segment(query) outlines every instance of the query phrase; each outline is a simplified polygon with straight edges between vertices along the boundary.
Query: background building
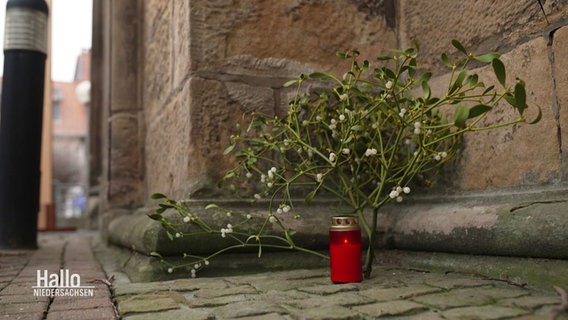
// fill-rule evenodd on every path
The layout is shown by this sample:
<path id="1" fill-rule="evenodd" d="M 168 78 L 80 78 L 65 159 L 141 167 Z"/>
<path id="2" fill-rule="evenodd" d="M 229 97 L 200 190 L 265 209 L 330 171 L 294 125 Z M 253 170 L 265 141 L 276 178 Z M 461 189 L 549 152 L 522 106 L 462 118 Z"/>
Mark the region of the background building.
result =
<path id="1" fill-rule="evenodd" d="M 77 91 L 79 84 L 90 79 L 90 50 L 85 50 L 78 56 L 74 82 L 52 82 L 52 155 L 54 200 L 57 219 L 57 227 L 62 227 L 70 224 L 77 226 L 79 218 L 85 213 L 88 172 L 87 150 L 88 146 L 88 110 L 89 106 L 80 101 Z"/>

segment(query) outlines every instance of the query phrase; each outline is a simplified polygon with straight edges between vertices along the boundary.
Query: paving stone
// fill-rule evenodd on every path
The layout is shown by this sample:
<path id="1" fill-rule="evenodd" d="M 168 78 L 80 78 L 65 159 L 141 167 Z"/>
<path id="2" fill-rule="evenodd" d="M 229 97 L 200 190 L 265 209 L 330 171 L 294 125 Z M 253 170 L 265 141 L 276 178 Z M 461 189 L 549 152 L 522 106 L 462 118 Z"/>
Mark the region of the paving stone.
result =
<path id="1" fill-rule="evenodd" d="M 36 313 L 38 312 L 34 313 L 30 313 L 12 314 L 8 314 L 2 315 L 4 314 L 0 313 L 0 319 L 11 320 L 44 320 L 45 318 L 45 313 L 43 312 Z"/>
<path id="2" fill-rule="evenodd" d="M 98 283 L 90 283 L 87 285 L 95 287 L 94 288 L 94 297 L 110 297 L 111 295 L 110 289 L 109 288 L 106 284 Z"/>
<path id="3" fill-rule="evenodd" d="M 197 298 L 215 298 L 225 296 L 235 295 L 252 294 L 256 294 L 259 292 L 255 288 L 248 286 L 240 286 L 238 287 L 232 287 L 221 289 L 201 289 L 195 292 L 194 295 Z"/>
<path id="4" fill-rule="evenodd" d="M 279 303 L 283 301 L 291 301 L 308 299 L 312 297 L 311 295 L 304 292 L 293 290 L 283 291 L 271 290 L 261 294 L 263 299 L 267 301 L 277 302 Z"/>
<path id="5" fill-rule="evenodd" d="M 117 296 L 129 295 L 146 294 L 155 293 L 163 291 L 168 291 L 170 286 L 166 283 L 154 282 L 149 283 L 135 283 L 125 284 L 118 286 L 114 289 L 114 295 Z"/>
<path id="6" fill-rule="evenodd" d="M 285 303 L 296 308 L 305 309 L 314 308 L 329 305 L 338 305 L 347 307 L 368 304 L 376 301 L 372 299 L 358 294 L 353 292 L 344 292 L 346 293 L 341 293 L 330 296 L 314 296 L 306 299 L 289 301 L 286 298 Z"/>
<path id="7" fill-rule="evenodd" d="M 175 309 L 179 309 L 181 301 L 172 294 L 148 294 L 146 295 L 137 295 L 118 300 L 118 310 L 121 315 L 125 315 L 131 313 L 138 313 L 151 312 Z M 181 300 L 185 300 L 182 296 Z"/>
<path id="8" fill-rule="evenodd" d="M 9 282 L 13 280 L 17 275 L 18 274 L 18 270 L 9 271 L 8 266 L 1 263 L 0 264 L 0 282 Z M 24 264 L 27 262 L 23 262 Z"/>
<path id="9" fill-rule="evenodd" d="M 112 301 L 107 297 L 99 298 L 85 297 L 81 298 L 71 297 L 55 297 L 49 309 L 50 311 L 72 310 L 77 309 L 92 309 L 113 307 Z"/>
<path id="10" fill-rule="evenodd" d="M 499 301 L 500 306 L 501 305 L 514 307 L 518 307 L 526 309 L 534 310 L 547 305 L 558 305 L 560 302 L 560 298 L 557 296 L 524 296 L 522 297 L 506 299 Z"/>
<path id="11" fill-rule="evenodd" d="M 458 289 L 452 291 L 430 294 L 412 298 L 413 301 L 435 307 L 443 310 L 451 308 L 470 306 L 478 306 L 493 303 L 499 299 L 518 297 L 528 295 L 528 291 L 504 288 L 486 287 L 480 287 L 476 288 Z"/>
<path id="12" fill-rule="evenodd" d="M 272 277 L 276 279 L 291 280 L 298 280 L 315 279 L 324 280 L 330 282 L 330 275 L 329 270 L 325 269 L 301 269 L 297 270 L 286 271 L 278 273 L 275 277 L 272 272 Z"/>
<path id="13" fill-rule="evenodd" d="M 544 306 L 544 307 L 534 310 L 532 314 L 527 315 L 514 319 L 517 320 L 533 320 L 550 319 L 551 313 L 556 306 Z M 568 313 L 564 313 L 566 314 L 560 315 L 559 316 L 556 320 L 568 320 Z"/>
<path id="14" fill-rule="evenodd" d="M 5 287 L 0 293 L 0 295 L 4 296 L 5 295 L 27 295 L 25 294 L 33 295 L 33 290 L 31 285 L 20 283 L 11 283 L 11 284 Z"/>
<path id="15" fill-rule="evenodd" d="M 447 319 L 472 320 L 488 320 L 507 319 L 520 316 L 525 315 L 529 313 L 528 311 L 517 308 L 505 307 L 493 305 L 489 305 L 485 306 L 476 306 L 452 309 L 443 312 L 442 316 Z"/>
<path id="16" fill-rule="evenodd" d="M 305 287 L 319 285 L 326 285 L 330 283 L 330 281 L 326 279 L 316 278 L 309 278 L 311 279 L 299 280 L 285 280 L 287 281 L 279 280 L 270 280 L 261 282 L 249 283 L 260 291 L 276 290 L 281 291 L 285 291 Z"/>
<path id="17" fill-rule="evenodd" d="M 517 297 L 527 296 L 532 293 L 528 290 L 511 286 L 495 286 L 497 287 L 475 289 L 477 288 L 468 289 L 472 291 L 477 291 L 487 295 L 494 299 L 516 298 Z"/>
<path id="18" fill-rule="evenodd" d="M 515 320 L 547 320 L 549 319 L 548 315 L 541 314 L 543 315 L 531 314 L 533 315 L 528 315 L 512 318 Z M 567 320 L 568 318 L 560 317 L 556 320 Z"/>
<path id="19" fill-rule="evenodd" d="M 449 289 L 460 288 L 477 287 L 486 286 L 492 283 L 486 280 L 475 279 L 467 278 L 442 278 L 440 279 L 435 279 L 429 280 L 429 279 L 425 281 L 425 284 L 432 286 L 441 288 L 449 290 Z"/>
<path id="20" fill-rule="evenodd" d="M 236 285 L 249 285 L 253 283 L 260 283 L 268 281 L 272 281 L 276 279 L 274 279 L 274 274 L 264 273 L 260 273 L 258 274 L 249 275 L 243 276 L 233 276 L 225 277 L 223 280 L 231 284 Z"/>
<path id="21" fill-rule="evenodd" d="M 88 309 L 72 310 L 50 311 L 47 316 L 46 320 L 78 320 L 76 319 L 85 320 L 89 320 L 112 319 L 116 319 L 116 315 L 114 309 L 111 307 L 107 307 L 105 308 Z"/>
<path id="22" fill-rule="evenodd" d="M 305 320 L 351 320 L 362 319 L 362 316 L 354 310 L 344 307 L 336 305 L 331 306 L 325 306 L 317 308 L 310 309 L 298 311 L 293 311 L 293 316 L 298 319 Z"/>
<path id="23" fill-rule="evenodd" d="M 4 304 L 13 303 L 42 303 L 40 302 L 48 303 L 49 301 L 49 297 L 45 297 L 39 296 L 37 297 L 32 294 L 26 294 L 22 295 L 0 295 L 0 305 Z"/>
<path id="24" fill-rule="evenodd" d="M 191 296 L 187 298 L 187 305 L 192 308 L 208 308 L 222 306 L 233 303 L 238 302 L 246 301 L 252 299 L 246 295 L 233 295 L 231 296 L 226 296 L 214 298 L 197 299 Z M 259 295 L 254 295 L 257 296 Z"/>
<path id="25" fill-rule="evenodd" d="M 424 285 L 426 281 L 439 281 L 447 278 L 445 275 L 438 273 L 416 270 L 412 270 L 396 268 L 379 268 L 374 269 L 372 277 L 360 283 L 362 289 L 376 288 L 378 286 L 385 288 L 394 287 L 398 287 L 414 285 Z"/>
<path id="26" fill-rule="evenodd" d="M 32 313 L 38 313 L 46 311 L 48 307 L 48 302 L 43 302 L 39 303 L 20 303 L 6 304 L 2 305 L 0 310 L 0 314 L 9 314 Z"/>
<path id="27" fill-rule="evenodd" d="M 413 313 L 409 314 L 411 315 L 401 316 L 387 317 L 384 319 L 395 320 L 446 320 L 439 314 L 441 313 L 437 310 L 433 310 L 435 311 L 422 311 L 415 314 Z"/>
<path id="28" fill-rule="evenodd" d="M 428 310 L 428 307 L 421 304 L 410 301 L 403 300 L 394 301 L 384 302 L 360 306 L 353 307 L 354 310 L 364 313 L 373 317 L 392 316 L 403 315 L 416 312 Z"/>
<path id="29" fill-rule="evenodd" d="M 276 304 L 268 302 L 262 301 L 244 301 L 230 304 L 217 308 L 215 311 L 218 316 L 223 319 L 230 319 L 243 317 L 247 317 L 266 314 L 273 313 L 283 314 L 287 313 L 287 310 Z"/>
<path id="30" fill-rule="evenodd" d="M 238 319 L 240 320 L 286 320 L 290 319 L 289 317 L 276 313 L 270 313 L 262 315 L 247 317 L 242 317 Z"/>
<path id="31" fill-rule="evenodd" d="M 27 262 L 28 261 L 26 261 L 19 263 L 20 262 L 15 262 L 12 264 L 0 263 L 0 279 L 2 279 L 2 281 L 10 281 L 18 275 L 23 267 Z"/>
<path id="32" fill-rule="evenodd" d="M 439 292 L 443 291 L 442 289 L 423 285 L 416 285 L 408 287 L 388 288 L 380 288 L 368 289 L 360 292 L 361 295 L 374 299 L 378 301 L 388 301 L 408 298 L 415 297 L 426 294 Z"/>
<path id="33" fill-rule="evenodd" d="M 272 280 L 280 281 L 283 280 L 299 280 L 316 279 L 322 283 L 330 283 L 330 275 L 328 269 L 297 269 L 299 270 L 294 270 L 274 272 L 268 272 L 244 276 L 235 276 L 224 278 L 228 281 L 236 284 L 240 284 L 262 282 Z"/>
<path id="34" fill-rule="evenodd" d="M 35 276 L 19 276 L 15 278 L 10 282 L 14 283 L 23 283 L 33 286 L 37 285 L 37 275 L 33 275 Z"/>
<path id="35" fill-rule="evenodd" d="M 201 289 L 223 289 L 228 287 L 227 281 L 216 279 L 179 279 L 181 280 L 176 280 L 170 285 L 170 289 L 176 291 L 195 291 Z"/>
<path id="36" fill-rule="evenodd" d="M 296 289 L 300 291 L 320 295 L 328 295 L 335 294 L 341 292 L 356 291 L 358 290 L 358 286 L 354 284 L 329 284 L 327 285 L 323 285 L 304 287 Z"/>
<path id="37" fill-rule="evenodd" d="M 166 311 L 164 312 L 156 312 L 141 314 L 131 315 L 121 318 L 124 320 L 157 320 L 155 319 L 164 320 L 185 320 L 183 319 L 192 320 L 212 320 L 216 318 L 211 312 L 199 310 L 185 308 L 183 309 Z"/>

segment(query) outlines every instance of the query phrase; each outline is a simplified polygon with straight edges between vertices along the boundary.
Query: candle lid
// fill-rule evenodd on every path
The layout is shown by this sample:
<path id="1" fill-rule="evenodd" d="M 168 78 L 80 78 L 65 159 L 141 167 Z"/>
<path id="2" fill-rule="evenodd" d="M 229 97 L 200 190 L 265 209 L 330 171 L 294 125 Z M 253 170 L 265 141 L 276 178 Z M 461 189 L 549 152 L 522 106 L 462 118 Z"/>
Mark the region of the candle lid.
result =
<path id="1" fill-rule="evenodd" d="M 358 217 L 356 216 L 352 216 L 346 215 L 348 216 L 335 216 L 330 219 L 332 219 L 331 230 L 341 231 L 354 230 L 360 230 L 360 227 L 358 221 Z"/>

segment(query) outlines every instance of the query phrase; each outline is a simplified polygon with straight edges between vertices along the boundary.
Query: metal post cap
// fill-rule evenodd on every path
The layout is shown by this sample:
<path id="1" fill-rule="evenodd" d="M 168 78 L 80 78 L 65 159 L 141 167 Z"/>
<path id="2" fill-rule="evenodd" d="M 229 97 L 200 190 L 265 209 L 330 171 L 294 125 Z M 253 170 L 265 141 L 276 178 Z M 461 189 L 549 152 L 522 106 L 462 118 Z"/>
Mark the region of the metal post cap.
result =
<path id="1" fill-rule="evenodd" d="M 14 8 L 12 7 L 26 8 L 33 9 L 34 10 L 43 12 L 47 14 L 48 12 L 48 7 L 47 3 L 43 0 L 9 0 L 7 3 L 7 9 Z"/>
<path id="2" fill-rule="evenodd" d="M 360 230 L 360 227 L 358 221 L 358 217 L 356 216 L 344 215 L 346 216 L 334 216 L 331 218 L 332 222 L 331 227 L 330 229 L 336 231 Z"/>
<path id="3" fill-rule="evenodd" d="M 12 0 L 7 3 L 5 27 L 4 50 L 26 50 L 37 51 L 43 53 L 47 53 L 48 11 L 47 4 L 42 0 Z"/>

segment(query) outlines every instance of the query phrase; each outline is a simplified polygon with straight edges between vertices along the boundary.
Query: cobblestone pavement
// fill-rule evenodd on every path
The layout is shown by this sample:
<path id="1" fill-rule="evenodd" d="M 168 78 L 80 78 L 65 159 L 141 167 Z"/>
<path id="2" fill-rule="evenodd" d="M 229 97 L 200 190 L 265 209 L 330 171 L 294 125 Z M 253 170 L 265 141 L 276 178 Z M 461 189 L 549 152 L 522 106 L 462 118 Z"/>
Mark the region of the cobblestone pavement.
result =
<path id="1" fill-rule="evenodd" d="M 256 319 L 446 319 L 549 319 L 552 310 L 560 304 L 561 299 L 554 290 L 542 291 L 519 287 L 502 281 L 486 280 L 473 276 L 453 273 L 447 274 L 382 266 L 376 269 L 372 278 L 359 283 L 345 284 L 331 284 L 327 269 L 285 271 L 232 277 L 184 279 L 146 283 L 132 283 L 116 269 L 116 263 L 97 247 L 97 255 L 108 274 L 104 273 L 94 256 L 89 238 L 80 236 L 50 237 L 42 240 L 38 251 L 0 251 L 0 319 L 115 319 L 120 317 L 127 320 L 162 319 Z M 34 297 L 32 287 L 37 284 L 37 269 L 58 273 L 62 267 L 80 275 L 81 286 L 94 286 L 94 297 Z M 104 282 L 109 275 L 117 276 L 109 288 Z M 568 319 L 564 314 L 560 319 Z"/>
<path id="2" fill-rule="evenodd" d="M 62 235 L 52 234 L 46 237 L 40 237 L 38 250 L 15 251 L 7 250 L 0 250 L 0 319 L 59 320 L 116 319 L 117 315 L 109 287 L 98 279 L 106 279 L 105 274 L 92 253 L 90 237 L 73 234 Z M 43 271 L 47 270 L 48 275 L 59 274 L 61 269 L 67 269 L 80 275 L 80 285 L 92 287 L 94 297 L 44 296 L 35 296 L 33 287 L 38 285 L 38 270 L 43 277 Z"/>

